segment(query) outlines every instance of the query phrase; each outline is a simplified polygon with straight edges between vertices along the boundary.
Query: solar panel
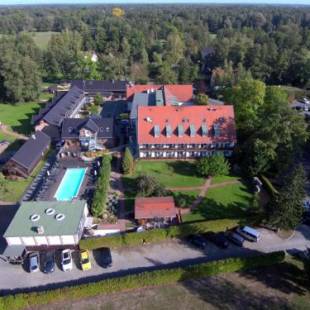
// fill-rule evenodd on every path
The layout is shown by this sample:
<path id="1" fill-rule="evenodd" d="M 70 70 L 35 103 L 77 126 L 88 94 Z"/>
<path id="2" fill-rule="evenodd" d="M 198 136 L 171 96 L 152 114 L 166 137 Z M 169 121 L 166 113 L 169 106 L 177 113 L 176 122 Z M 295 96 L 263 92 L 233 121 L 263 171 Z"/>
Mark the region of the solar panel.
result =
<path id="1" fill-rule="evenodd" d="M 184 135 L 184 128 L 182 124 L 179 124 L 178 127 L 178 136 L 181 137 Z"/>
<path id="2" fill-rule="evenodd" d="M 196 129 L 194 124 L 191 124 L 190 127 L 190 136 L 193 137 L 194 137 L 196 133 Z"/>
<path id="3" fill-rule="evenodd" d="M 159 137 L 160 135 L 160 129 L 159 125 L 155 125 L 154 128 L 154 137 Z"/>
<path id="4" fill-rule="evenodd" d="M 207 136 L 208 135 L 208 131 L 207 124 L 206 123 L 202 123 L 201 128 L 202 132 L 202 136 Z"/>

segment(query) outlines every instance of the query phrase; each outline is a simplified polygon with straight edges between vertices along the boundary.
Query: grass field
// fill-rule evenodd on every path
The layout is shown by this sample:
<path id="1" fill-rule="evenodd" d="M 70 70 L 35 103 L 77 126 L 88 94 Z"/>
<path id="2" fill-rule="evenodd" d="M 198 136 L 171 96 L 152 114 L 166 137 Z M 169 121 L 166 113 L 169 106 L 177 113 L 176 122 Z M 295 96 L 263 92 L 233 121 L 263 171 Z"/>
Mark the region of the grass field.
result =
<path id="1" fill-rule="evenodd" d="M 246 185 L 240 184 L 234 184 L 228 185 L 218 188 L 209 189 L 206 196 L 198 207 L 189 214 L 187 214 L 182 217 L 184 222 L 188 222 L 207 219 L 209 220 L 216 219 L 226 218 L 237 219 L 241 219 L 245 217 L 247 209 L 251 208 L 252 204 L 253 194 L 247 189 Z"/>
<path id="2" fill-rule="evenodd" d="M 0 103 L 0 122 L 11 127 L 13 131 L 24 134 L 29 134 L 32 130 L 31 120 L 31 116 L 37 113 L 41 106 L 40 102 L 44 102 L 49 100 L 53 96 L 48 93 L 42 93 L 40 97 L 37 101 L 24 103 L 18 103 L 14 105 L 7 103 Z"/>
<path id="3" fill-rule="evenodd" d="M 221 275 L 208 277 L 195 280 L 185 281 L 170 285 L 165 285 L 158 287 L 150 287 L 111 294 L 104 294 L 91 298 L 86 298 L 75 300 L 68 299 L 57 303 L 50 303 L 44 306 L 44 309 L 51 310 L 63 310 L 101 309 L 120 310 L 142 309 L 163 310 L 173 309 L 183 310 L 206 309 L 206 310 L 225 309 L 237 310 L 238 309 L 283 309 L 288 310 L 293 309 L 310 309 L 310 302 L 309 281 L 302 265 L 292 259 L 288 259 L 280 264 L 263 268 L 259 268 L 244 272 L 228 273 Z M 39 309 L 39 306 L 33 309 Z"/>
<path id="4" fill-rule="evenodd" d="M 196 186 L 200 186 L 204 184 L 204 178 L 200 177 L 195 174 L 195 166 L 194 162 L 182 161 L 151 161 L 141 160 L 137 162 L 136 168 L 135 177 L 142 174 L 146 174 L 154 177 L 162 184 L 167 187 L 181 187 Z"/>
<path id="5" fill-rule="evenodd" d="M 11 202 L 15 202 L 19 200 L 22 196 L 26 189 L 33 181 L 36 176 L 42 168 L 45 162 L 45 160 L 41 160 L 41 161 L 30 176 L 26 179 L 15 180 L 11 180 L 5 179 L 1 172 L 0 175 L 0 201 Z"/>
<path id="6" fill-rule="evenodd" d="M 237 181 L 241 179 L 240 178 L 236 176 L 217 176 L 212 178 L 211 184 L 219 184 L 225 182 L 233 181 Z"/>
<path id="7" fill-rule="evenodd" d="M 0 141 L 5 140 L 6 140 L 12 143 L 13 142 L 17 139 L 16 138 L 10 135 L 6 134 L 4 134 L 4 133 L 0 131 Z"/>
<path id="8" fill-rule="evenodd" d="M 58 33 L 56 32 L 26 32 L 29 34 L 33 37 L 33 39 L 39 48 L 44 49 L 46 49 L 49 41 L 52 35 Z"/>

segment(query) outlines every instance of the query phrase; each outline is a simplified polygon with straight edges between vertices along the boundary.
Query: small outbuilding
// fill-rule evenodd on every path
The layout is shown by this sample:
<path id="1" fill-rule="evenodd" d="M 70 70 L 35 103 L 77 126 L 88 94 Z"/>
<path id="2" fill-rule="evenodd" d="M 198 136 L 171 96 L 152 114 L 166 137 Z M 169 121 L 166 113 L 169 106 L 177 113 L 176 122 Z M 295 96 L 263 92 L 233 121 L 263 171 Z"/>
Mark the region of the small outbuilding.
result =
<path id="1" fill-rule="evenodd" d="M 136 198 L 135 203 L 135 218 L 142 226 L 148 222 L 158 222 L 171 223 L 177 220 L 178 211 L 175 205 L 174 199 L 171 195 L 167 197 L 146 197 L 148 198 L 142 197 Z"/>

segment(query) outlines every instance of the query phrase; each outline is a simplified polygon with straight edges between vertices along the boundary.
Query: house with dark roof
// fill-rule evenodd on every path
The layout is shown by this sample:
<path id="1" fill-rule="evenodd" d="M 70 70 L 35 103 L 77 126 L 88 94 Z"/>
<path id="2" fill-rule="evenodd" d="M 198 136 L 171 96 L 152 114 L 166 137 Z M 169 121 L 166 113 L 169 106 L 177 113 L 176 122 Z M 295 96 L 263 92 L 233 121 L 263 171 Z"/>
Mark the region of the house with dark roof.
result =
<path id="1" fill-rule="evenodd" d="M 68 118 L 64 119 L 61 134 L 61 138 L 64 143 L 64 149 L 76 149 L 89 150 L 102 149 L 112 147 L 115 145 L 114 126 L 113 118 L 92 117 L 92 118 L 79 119 L 75 118 Z"/>
<path id="2" fill-rule="evenodd" d="M 46 131 L 46 134 L 50 135 L 52 139 L 57 140 L 58 136 L 57 135 L 60 131 L 64 118 L 71 118 L 79 116 L 79 112 L 82 107 L 86 102 L 86 97 L 84 91 L 77 87 L 72 87 L 69 91 L 64 94 L 57 100 L 53 103 L 50 103 L 45 109 L 40 111 L 39 115 L 32 120 L 36 122 L 35 131 L 42 130 Z"/>
<path id="3" fill-rule="evenodd" d="M 74 80 L 70 81 L 72 87 L 77 87 L 81 89 L 89 96 L 94 96 L 99 93 L 100 94 L 106 99 L 119 98 L 124 98 L 126 94 L 126 91 L 127 81 L 121 80 Z"/>
<path id="4" fill-rule="evenodd" d="M 135 215 L 135 219 L 142 225 L 146 224 L 148 222 L 161 222 L 170 223 L 176 221 L 178 216 L 178 212 L 175 206 L 174 198 L 171 196 L 167 197 L 139 197 L 135 199 L 135 207 L 134 211 Z"/>
<path id="5" fill-rule="evenodd" d="M 16 176 L 25 178 L 29 176 L 38 164 L 48 150 L 51 142 L 51 138 L 44 133 L 39 131 L 30 137 L 20 148 L 9 160 L 5 165 L 3 169 L 3 173 L 8 176 Z"/>
<path id="6" fill-rule="evenodd" d="M 66 246 L 73 246 L 78 244 L 83 232 L 88 214 L 88 209 L 86 201 L 80 200 L 67 202 L 63 201 L 36 201 L 22 202 L 11 222 L 4 234 L 4 236 L 9 246 L 24 246 L 28 249 L 40 249 L 47 246 L 50 246 L 62 248 Z"/>
<path id="7" fill-rule="evenodd" d="M 206 106 L 154 106 L 150 107 L 142 106 L 138 107 L 137 136 L 138 157 L 143 158 L 151 158 L 155 159 L 166 158 L 193 158 L 210 156 L 217 153 L 222 153 L 226 156 L 231 156 L 234 147 L 236 143 L 236 132 L 234 112 L 233 106 L 228 105 Z"/>

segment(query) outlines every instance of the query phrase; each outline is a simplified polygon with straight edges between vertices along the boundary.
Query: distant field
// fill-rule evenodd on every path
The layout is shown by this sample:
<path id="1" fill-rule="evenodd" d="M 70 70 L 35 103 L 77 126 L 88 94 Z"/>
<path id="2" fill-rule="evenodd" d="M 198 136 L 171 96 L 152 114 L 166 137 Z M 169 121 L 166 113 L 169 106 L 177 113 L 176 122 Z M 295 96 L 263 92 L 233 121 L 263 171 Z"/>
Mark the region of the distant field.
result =
<path id="1" fill-rule="evenodd" d="M 49 41 L 52 35 L 58 33 L 56 32 L 28 32 L 33 38 L 38 47 L 42 49 L 46 49 Z"/>

